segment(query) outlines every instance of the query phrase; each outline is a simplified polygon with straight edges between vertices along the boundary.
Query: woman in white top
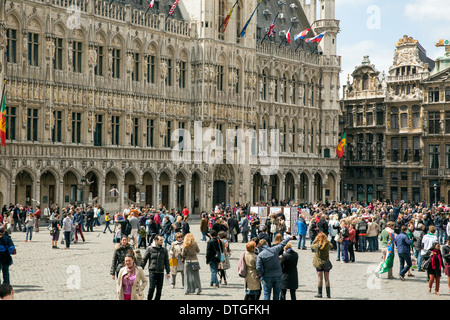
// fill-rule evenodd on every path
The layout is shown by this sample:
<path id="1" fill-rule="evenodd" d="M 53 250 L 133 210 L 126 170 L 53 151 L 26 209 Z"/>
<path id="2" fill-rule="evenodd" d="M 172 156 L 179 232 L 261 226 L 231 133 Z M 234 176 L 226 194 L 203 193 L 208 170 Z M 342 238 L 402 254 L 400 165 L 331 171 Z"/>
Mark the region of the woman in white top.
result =
<path id="1" fill-rule="evenodd" d="M 26 231 L 26 238 L 25 242 L 31 242 L 32 238 L 33 228 L 34 228 L 35 220 L 34 216 L 32 212 L 31 211 L 25 221 Z M 29 235 L 29 239 L 28 241 L 28 237 Z"/>

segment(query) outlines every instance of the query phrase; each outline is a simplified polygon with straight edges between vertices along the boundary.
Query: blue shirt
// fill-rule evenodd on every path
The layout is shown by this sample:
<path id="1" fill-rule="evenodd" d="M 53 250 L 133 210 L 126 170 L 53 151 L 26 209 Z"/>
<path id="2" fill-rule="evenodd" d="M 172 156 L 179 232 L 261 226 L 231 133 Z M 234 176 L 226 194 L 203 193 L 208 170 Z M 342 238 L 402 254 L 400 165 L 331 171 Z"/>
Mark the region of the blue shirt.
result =
<path id="1" fill-rule="evenodd" d="M 297 222 L 297 226 L 298 234 L 301 235 L 306 235 L 307 230 L 307 226 L 304 220 L 305 219 L 300 218 Z"/>
<path id="2" fill-rule="evenodd" d="M 290 235 L 279 244 L 271 247 L 267 245 L 263 245 L 260 249 L 260 251 L 257 257 L 256 268 L 260 276 L 268 278 L 271 277 L 277 277 L 281 278 L 283 274 L 279 258 L 279 253 L 290 240 Z"/>
<path id="3" fill-rule="evenodd" d="M 412 242 L 412 240 L 410 240 L 404 232 L 402 232 L 395 238 L 395 242 L 397 247 L 397 252 L 400 253 L 410 253 L 410 246 Z"/>

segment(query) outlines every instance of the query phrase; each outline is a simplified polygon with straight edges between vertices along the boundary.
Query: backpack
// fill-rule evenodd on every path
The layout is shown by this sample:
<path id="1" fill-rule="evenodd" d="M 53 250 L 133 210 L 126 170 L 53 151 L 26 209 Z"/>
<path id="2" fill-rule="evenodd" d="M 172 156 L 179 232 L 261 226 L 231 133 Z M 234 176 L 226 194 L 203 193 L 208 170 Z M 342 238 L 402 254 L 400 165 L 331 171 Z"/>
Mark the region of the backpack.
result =
<path id="1" fill-rule="evenodd" d="M 247 252 L 243 252 L 240 257 L 239 259 L 238 266 L 238 271 L 239 277 L 244 278 L 246 277 L 247 273 L 245 259 L 244 261 L 245 253 Z"/>

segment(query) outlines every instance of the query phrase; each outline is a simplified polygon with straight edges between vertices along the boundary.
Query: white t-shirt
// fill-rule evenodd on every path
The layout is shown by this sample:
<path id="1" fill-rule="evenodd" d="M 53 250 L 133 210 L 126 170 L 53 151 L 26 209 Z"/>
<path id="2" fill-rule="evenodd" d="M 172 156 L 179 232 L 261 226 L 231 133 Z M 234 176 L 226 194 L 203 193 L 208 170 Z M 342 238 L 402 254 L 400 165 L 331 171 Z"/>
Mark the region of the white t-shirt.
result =
<path id="1" fill-rule="evenodd" d="M 422 239 L 422 244 L 423 250 L 422 248 L 421 254 L 423 255 L 432 247 L 433 243 L 437 241 L 437 239 L 436 235 L 433 235 L 429 233 L 425 235 L 424 235 Z"/>

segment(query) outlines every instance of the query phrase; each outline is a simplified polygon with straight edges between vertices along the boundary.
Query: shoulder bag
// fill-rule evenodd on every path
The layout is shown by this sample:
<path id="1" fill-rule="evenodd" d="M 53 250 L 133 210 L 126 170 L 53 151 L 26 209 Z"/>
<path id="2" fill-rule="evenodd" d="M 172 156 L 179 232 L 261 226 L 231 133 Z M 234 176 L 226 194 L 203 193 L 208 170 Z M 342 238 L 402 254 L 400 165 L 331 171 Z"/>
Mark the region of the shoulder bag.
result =
<path id="1" fill-rule="evenodd" d="M 332 264 L 330 260 L 326 260 L 328 261 L 324 261 L 322 265 L 322 269 L 326 272 L 329 272 L 332 268 Z M 318 253 L 320 260 L 322 260 L 323 261 L 321 257 L 320 250 L 321 249 L 318 249 Z"/>

